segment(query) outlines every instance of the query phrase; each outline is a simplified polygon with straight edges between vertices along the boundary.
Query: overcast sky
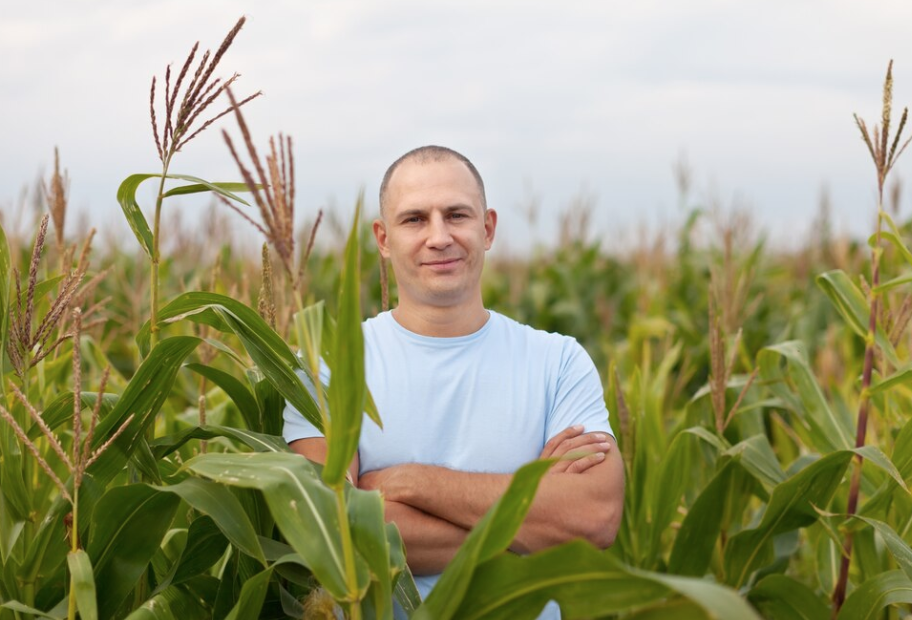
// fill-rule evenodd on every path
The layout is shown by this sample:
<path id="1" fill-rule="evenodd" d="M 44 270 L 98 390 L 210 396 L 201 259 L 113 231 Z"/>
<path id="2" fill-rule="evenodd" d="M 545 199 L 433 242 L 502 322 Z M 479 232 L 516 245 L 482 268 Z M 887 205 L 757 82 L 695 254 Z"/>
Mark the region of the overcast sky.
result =
<path id="1" fill-rule="evenodd" d="M 912 102 L 912 2 L 837 0 L 555 2 L 283 1 L 265 2 L 162 0 L 152 2 L 53 0 L 6 4 L 0 17 L 0 209 L 13 210 L 23 186 L 50 169 L 55 144 L 70 174 L 72 206 L 88 212 L 92 226 L 121 226 L 115 193 L 121 179 L 132 173 L 159 170 L 148 117 L 149 81 L 171 62 L 179 67 L 194 41 L 213 50 L 241 14 L 249 20 L 220 66 L 220 76 L 240 71 L 239 95 L 262 89 L 266 95 L 247 107 L 247 117 L 259 145 L 280 130 L 295 137 L 300 221 L 322 206 L 336 204 L 347 217 L 359 189 L 366 188 L 369 208 L 376 208 L 376 189 L 387 164 L 417 144 L 438 143 L 458 149 L 475 161 L 486 180 L 489 204 L 500 211 L 501 239 L 509 248 L 554 237 L 555 214 L 581 195 L 595 202 L 592 231 L 607 246 L 623 244 L 641 221 L 660 228 L 682 221 L 672 168 L 683 152 L 693 171 L 694 202 L 750 209 L 757 224 L 782 240 L 800 241 L 816 214 L 822 186 L 829 189 L 836 228 L 860 236 L 870 231 L 875 199 L 874 170 L 852 120 L 852 112 L 877 120 L 883 76 L 888 59 L 895 58 L 895 108 Z M 218 180 L 238 177 L 218 131 L 207 131 L 176 157 L 171 170 Z M 521 206 L 540 203 L 540 223 L 530 232 Z M 898 165 L 897 176 L 909 178 L 912 153 Z M 202 211 L 200 203 L 184 199 L 180 206 Z"/>

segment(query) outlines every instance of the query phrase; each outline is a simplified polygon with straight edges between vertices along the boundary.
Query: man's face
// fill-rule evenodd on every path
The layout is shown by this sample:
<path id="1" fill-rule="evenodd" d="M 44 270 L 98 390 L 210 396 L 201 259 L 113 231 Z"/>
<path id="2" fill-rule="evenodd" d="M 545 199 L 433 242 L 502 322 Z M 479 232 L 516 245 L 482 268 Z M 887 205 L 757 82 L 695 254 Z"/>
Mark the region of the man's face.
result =
<path id="1" fill-rule="evenodd" d="M 405 161 L 395 170 L 387 188 L 387 199 L 382 219 L 374 222 L 373 229 L 381 255 L 391 262 L 398 285 L 400 304 L 428 305 L 441 307 L 454 306 L 480 298 L 480 279 L 485 253 L 493 242 L 497 216 L 493 210 L 484 211 L 480 191 L 473 175 L 463 163 L 455 159 L 448 158 L 441 161 L 420 162 Z"/>

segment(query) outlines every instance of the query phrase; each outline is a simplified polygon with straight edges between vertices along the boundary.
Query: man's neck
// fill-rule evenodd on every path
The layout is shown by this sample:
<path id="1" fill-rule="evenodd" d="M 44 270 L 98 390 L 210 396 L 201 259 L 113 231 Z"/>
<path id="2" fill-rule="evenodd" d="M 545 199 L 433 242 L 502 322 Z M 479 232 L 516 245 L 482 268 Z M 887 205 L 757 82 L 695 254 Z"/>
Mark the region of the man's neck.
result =
<path id="1" fill-rule="evenodd" d="M 423 306 L 415 308 L 409 305 L 401 304 L 392 311 L 393 317 L 401 326 L 410 331 L 424 336 L 445 338 L 464 336 L 474 333 L 483 327 L 488 319 L 489 315 L 480 299 L 469 307 L 460 306 L 452 307 Z"/>

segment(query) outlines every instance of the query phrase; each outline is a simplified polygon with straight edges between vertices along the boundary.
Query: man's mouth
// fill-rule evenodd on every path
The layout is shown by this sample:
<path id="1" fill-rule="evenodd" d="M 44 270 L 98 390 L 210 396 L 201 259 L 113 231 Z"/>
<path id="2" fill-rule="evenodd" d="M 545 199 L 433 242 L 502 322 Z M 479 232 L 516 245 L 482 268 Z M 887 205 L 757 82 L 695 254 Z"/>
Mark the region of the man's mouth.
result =
<path id="1" fill-rule="evenodd" d="M 456 265 L 461 259 L 457 258 L 452 258 L 450 259 L 445 259 L 430 261 L 424 261 L 422 264 L 427 267 L 434 269 L 445 269 Z"/>

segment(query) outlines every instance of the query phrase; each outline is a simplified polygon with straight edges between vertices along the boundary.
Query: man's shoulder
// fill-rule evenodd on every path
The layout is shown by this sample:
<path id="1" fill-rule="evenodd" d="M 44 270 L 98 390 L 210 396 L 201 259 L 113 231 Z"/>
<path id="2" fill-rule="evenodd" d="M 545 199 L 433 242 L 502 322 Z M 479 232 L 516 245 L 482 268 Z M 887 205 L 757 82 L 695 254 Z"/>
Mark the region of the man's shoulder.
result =
<path id="1" fill-rule="evenodd" d="M 510 339 L 521 339 L 534 346 L 563 349 L 564 348 L 573 348 L 579 346 L 574 337 L 537 328 L 521 322 L 490 309 L 491 316 L 494 326 Z"/>

